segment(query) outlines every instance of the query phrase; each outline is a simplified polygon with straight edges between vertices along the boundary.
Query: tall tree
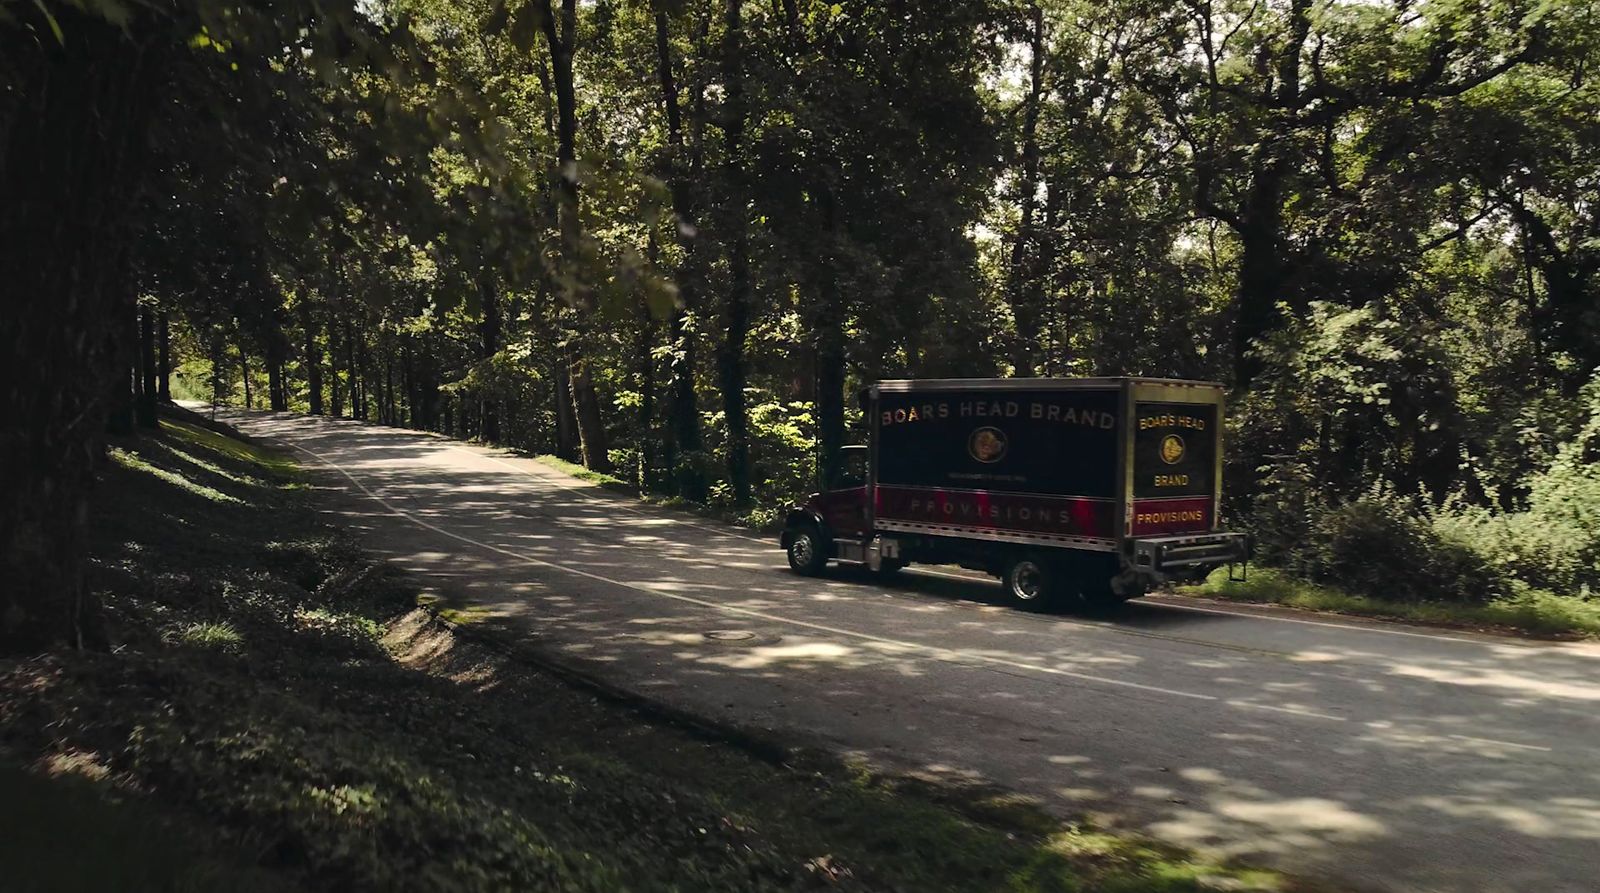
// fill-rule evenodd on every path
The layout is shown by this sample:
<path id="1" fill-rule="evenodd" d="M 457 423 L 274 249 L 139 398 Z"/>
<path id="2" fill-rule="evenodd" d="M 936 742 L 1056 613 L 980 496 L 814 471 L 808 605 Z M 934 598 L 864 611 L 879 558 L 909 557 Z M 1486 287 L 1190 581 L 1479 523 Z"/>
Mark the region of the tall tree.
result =
<path id="1" fill-rule="evenodd" d="M 23 53 L 26 73 L 0 162 L 0 276 L 15 299 L 0 333 L 0 414 L 11 421 L 0 434 L 0 573 L 0 649 L 13 650 L 66 640 L 84 644 L 95 639 L 93 598 L 84 585 L 83 556 L 92 471 L 108 415 L 109 380 L 128 377 L 104 356 L 114 338 L 126 341 L 134 331 L 107 331 L 131 318 L 133 296 L 127 286 L 130 222 L 125 214 L 142 182 L 143 148 L 163 53 L 153 50 L 144 13 L 135 14 L 125 29 L 69 6 L 39 4 L 10 11 L 17 22 L 1 24 L 7 44 Z M 12 30 L 21 26 L 42 37 L 58 29 L 63 38 L 27 41 Z"/>
<path id="2" fill-rule="evenodd" d="M 1032 376 L 1038 363 L 1036 352 L 1043 327 L 1041 310 L 1038 306 L 1038 281 L 1041 271 L 1038 262 L 1040 237 L 1035 220 L 1040 169 L 1038 125 L 1045 88 L 1045 66 L 1047 57 L 1043 9 L 1036 3 L 1030 3 L 1027 12 L 1027 37 L 1029 48 L 1029 77 L 1022 108 L 1023 118 L 1018 169 L 1019 218 L 1013 241 L 1006 275 L 1005 292 L 1012 311 L 1015 328 L 1012 344 L 1012 365 L 1015 376 Z"/>
<path id="3" fill-rule="evenodd" d="M 743 156 L 746 121 L 742 0 L 725 0 L 722 57 L 724 97 L 721 116 L 724 138 L 724 190 L 722 224 L 725 233 L 729 279 L 722 315 L 724 331 L 718 361 L 726 430 L 726 455 L 728 478 L 734 504 L 744 506 L 750 499 L 750 472 L 745 346 L 749 331 L 752 296 L 749 253 L 748 212 Z"/>
<path id="4" fill-rule="evenodd" d="M 680 497 L 700 502 L 706 498 L 706 483 L 699 462 L 702 440 L 696 379 L 698 332 L 691 326 L 700 296 L 703 281 L 697 194 L 703 172 L 703 155 L 698 138 L 692 155 L 686 150 L 678 83 L 673 62 L 669 15 L 664 8 L 657 8 L 653 16 L 656 56 L 656 71 L 668 133 L 666 174 L 671 194 L 681 258 L 676 269 L 677 298 L 669 320 L 668 339 L 671 352 L 670 370 L 669 451 L 665 458 Z M 703 108 L 704 87 L 696 82 L 693 101 L 697 111 Z M 696 114 L 697 128 L 702 115 Z"/>
<path id="5" fill-rule="evenodd" d="M 605 426 L 583 335 L 591 324 L 590 315 L 597 310 L 592 289 L 584 280 L 585 275 L 580 213 L 580 176 L 576 153 L 577 114 L 573 62 L 578 37 L 577 0 L 562 0 L 558 19 L 551 7 L 551 0 L 545 0 L 540 22 L 551 56 L 557 111 L 557 194 L 563 282 L 567 283 L 568 300 L 576 310 L 575 338 L 568 339 L 567 371 L 576 421 L 585 467 L 608 472 L 611 466 Z"/>

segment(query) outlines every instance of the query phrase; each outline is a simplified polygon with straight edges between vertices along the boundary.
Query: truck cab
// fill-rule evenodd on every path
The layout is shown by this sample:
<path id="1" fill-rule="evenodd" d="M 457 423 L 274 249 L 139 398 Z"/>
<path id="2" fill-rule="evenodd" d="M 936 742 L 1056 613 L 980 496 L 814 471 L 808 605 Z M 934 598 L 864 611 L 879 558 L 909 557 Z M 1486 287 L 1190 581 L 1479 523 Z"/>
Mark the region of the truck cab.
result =
<path id="1" fill-rule="evenodd" d="M 1159 379 L 1104 379 L 883 380 L 862 391 L 869 443 L 843 448 L 821 490 L 790 510 L 781 539 L 793 571 L 819 574 L 831 559 L 862 564 L 880 573 L 912 563 L 953 564 L 998 575 L 1013 601 L 1030 606 L 1071 599 L 1097 606 L 1115 605 L 1174 578 L 1192 577 L 1248 558 L 1248 539 L 1220 528 L 1222 387 L 1214 383 Z"/>
<path id="2" fill-rule="evenodd" d="M 863 444 L 842 447 L 834 466 L 837 470 L 825 484 L 824 489 L 810 497 L 806 504 L 818 515 L 835 537 L 842 537 L 846 539 L 867 537 L 871 531 L 871 516 L 868 503 L 868 472 L 869 448 Z"/>

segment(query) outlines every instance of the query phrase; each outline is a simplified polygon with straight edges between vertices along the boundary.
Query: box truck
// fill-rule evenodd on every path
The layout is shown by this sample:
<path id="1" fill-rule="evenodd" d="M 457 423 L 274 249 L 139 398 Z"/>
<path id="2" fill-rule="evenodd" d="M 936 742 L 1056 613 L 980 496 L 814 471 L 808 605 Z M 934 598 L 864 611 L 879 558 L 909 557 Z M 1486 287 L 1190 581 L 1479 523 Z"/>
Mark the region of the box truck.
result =
<path id="1" fill-rule="evenodd" d="M 880 380 L 860 393 L 868 431 L 866 445 L 845 447 L 822 491 L 789 510 L 781 541 L 793 571 L 816 575 L 832 560 L 862 564 L 877 572 L 891 572 L 911 563 L 953 564 L 999 576 L 1010 599 L 1026 607 L 1073 599 L 1101 608 L 1138 596 L 1170 579 L 1197 577 L 1219 566 L 1247 560 L 1248 537 L 1219 529 L 1224 389 L 1217 383 L 1150 378 L 1092 378 L 1084 379 Z"/>

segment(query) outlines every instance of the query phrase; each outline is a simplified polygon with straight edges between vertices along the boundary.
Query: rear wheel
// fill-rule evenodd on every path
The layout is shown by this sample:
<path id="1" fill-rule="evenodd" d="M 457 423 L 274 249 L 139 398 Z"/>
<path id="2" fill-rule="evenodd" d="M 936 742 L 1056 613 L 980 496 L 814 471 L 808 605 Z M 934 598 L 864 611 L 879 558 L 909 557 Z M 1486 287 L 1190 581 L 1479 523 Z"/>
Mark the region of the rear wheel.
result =
<path id="1" fill-rule="evenodd" d="M 810 576 L 820 573 L 826 565 L 827 559 L 826 549 L 817 530 L 813 527 L 806 527 L 796 531 L 790 539 L 786 552 L 790 568 L 799 574 Z"/>
<path id="2" fill-rule="evenodd" d="M 1092 612 L 1111 612 L 1117 610 L 1127 601 L 1140 593 L 1120 593 L 1112 586 L 1112 580 L 1120 570 L 1120 562 L 1113 558 L 1105 560 L 1083 560 L 1075 570 L 1075 588 L 1083 607 Z"/>
<path id="3" fill-rule="evenodd" d="M 877 574 L 884 577 L 888 577 L 894 575 L 907 566 L 907 563 L 898 559 L 882 559 Z"/>
<path id="4" fill-rule="evenodd" d="M 1112 589 L 1109 579 L 1091 578 L 1083 581 L 1079 588 L 1079 597 L 1084 607 L 1091 612 L 1102 613 L 1116 611 L 1132 597 L 1120 595 Z"/>
<path id="5" fill-rule="evenodd" d="M 1016 605 L 1030 609 L 1040 609 L 1050 602 L 1056 582 L 1054 570 L 1048 562 L 1036 555 L 1022 555 L 1009 561 L 1002 571 L 1002 582 L 1009 598 Z"/>

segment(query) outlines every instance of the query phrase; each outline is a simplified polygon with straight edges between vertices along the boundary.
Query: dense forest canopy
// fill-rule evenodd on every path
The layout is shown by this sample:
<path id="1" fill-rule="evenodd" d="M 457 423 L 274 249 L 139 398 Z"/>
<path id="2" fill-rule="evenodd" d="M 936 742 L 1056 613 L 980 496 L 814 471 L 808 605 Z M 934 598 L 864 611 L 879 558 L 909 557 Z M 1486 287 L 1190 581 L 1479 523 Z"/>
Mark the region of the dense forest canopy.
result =
<path id="1" fill-rule="evenodd" d="M 763 518 L 830 471 L 835 448 L 855 438 L 853 389 L 882 377 L 1131 374 L 1225 380 L 1233 389 L 1228 497 L 1233 521 L 1261 533 L 1264 558 L 1336 571 L 1347 526 L 1403 531 L 1442 562 L 1450 543 L 1484 559 L 1461 573 L 1577 592 L 1596 585 L 1600 425 L 1600 9 L 1585 0 L 1109 0 L 394 0 L 258 3 L 217 0 L 4 0 L 0 15 L 0 278 L 9 292 L 0 355 L 6 418 L 0 515 L 7 641 L 35 642 L 86 634 L 79 547 L 102 432 L 150 423 L 172 377 L 192 395 L 430 429 L 576 460 L 652 492 Z"/>

